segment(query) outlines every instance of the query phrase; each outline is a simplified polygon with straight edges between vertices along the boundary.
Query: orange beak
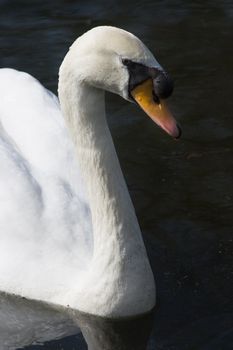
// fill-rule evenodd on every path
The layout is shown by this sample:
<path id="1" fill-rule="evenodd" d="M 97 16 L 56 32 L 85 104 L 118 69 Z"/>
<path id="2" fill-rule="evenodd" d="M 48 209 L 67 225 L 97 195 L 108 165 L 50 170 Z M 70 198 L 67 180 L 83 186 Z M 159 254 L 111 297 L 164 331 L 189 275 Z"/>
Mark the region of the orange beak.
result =
<path id="1" fill-rule="evenodd" d="M 153 96 L 153 83 L 151 79 L 149 79 L 137 86 L 131 91 L 131 94 L 134 99 L 151 119 L 171 136 L 177 139 L 181 136 L 181 130 L 177 124 L 174 118 L 163 100 L 158 103 L 155 102 Z"/>

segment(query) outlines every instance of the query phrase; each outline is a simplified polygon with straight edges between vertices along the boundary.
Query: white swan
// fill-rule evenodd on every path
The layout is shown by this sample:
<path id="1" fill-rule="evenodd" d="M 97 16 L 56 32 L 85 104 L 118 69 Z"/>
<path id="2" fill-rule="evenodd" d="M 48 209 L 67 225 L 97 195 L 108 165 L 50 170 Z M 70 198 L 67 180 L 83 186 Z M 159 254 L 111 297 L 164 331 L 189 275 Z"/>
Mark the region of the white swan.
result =
<path id="1" fill-rule="evenodd" d="M 104 89 L 113 92 L 131 101 L 135 100 L 158 124 L 174 137 L 178 137 L 180 132 L 173 118 L 165 108 L 162 98 L 168 96 L 172 89 L 169 78 L 144 44 L 130 33 L 114 27 L 96 27 L 77 39 L 71 47 L 60 68 L 59 89 L 61 111 L 56 97 L 28 74 L 9 69 L 0 69 L 0 207 L 0 290 L 29 298 L 71 307 L 87 313 L 111 317 L 122 317 L 144 313 L 153 308 L 155 303 L 155 290 L 153 277 L 133 207 L 124 181 L 105 117 Z"/>

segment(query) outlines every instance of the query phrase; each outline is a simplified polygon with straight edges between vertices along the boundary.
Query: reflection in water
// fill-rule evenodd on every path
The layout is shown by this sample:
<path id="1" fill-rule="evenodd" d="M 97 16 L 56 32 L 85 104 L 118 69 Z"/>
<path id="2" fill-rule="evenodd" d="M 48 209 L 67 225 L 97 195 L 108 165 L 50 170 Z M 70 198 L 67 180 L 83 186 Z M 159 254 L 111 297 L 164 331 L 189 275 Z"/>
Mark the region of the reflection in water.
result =
<path id="1" fill-rule="evenodd" d="M 76 319 L 81 329 L 86 341 L 88 345 L 88 350 L 145 350 L 146 348 L 152 325 L 153 317 L 153 313 L 151 313 L 137 318 L 125 320 L 113 320 L 105 319 L 97 317 L 92 317 L 85 315 L 79 315 Z"/>
<path id="2" fill-rule="evenodd" d="M 58 308 L 52 307 L 42 302 L 32 301 L 22 298 L 1 294 L 0 297 L 0 332 L 1 350 L 9 350 L 20 349 L 32 344 L 45 344 L 43 348 L 53 350 L 58 349 L 56 342 L 49 342 L 50 340 L 59 339 L 74 334 L 76 335 L 76 342 L 79 350 L 86 349 L 85 343 L 80 334 L 80 329 L 88 346 L 88 350 L 145 350 L 146 348 L 152 325 L 153 319 L 153 313 L 152 313 L 132 319 L 120 320 L 111 320 L 79 313 L 75 311 L 62 308 Z M 75 345 L 73 339 L 71 344 Z M 34 346 L 29 347 L 33 350 Z"/>

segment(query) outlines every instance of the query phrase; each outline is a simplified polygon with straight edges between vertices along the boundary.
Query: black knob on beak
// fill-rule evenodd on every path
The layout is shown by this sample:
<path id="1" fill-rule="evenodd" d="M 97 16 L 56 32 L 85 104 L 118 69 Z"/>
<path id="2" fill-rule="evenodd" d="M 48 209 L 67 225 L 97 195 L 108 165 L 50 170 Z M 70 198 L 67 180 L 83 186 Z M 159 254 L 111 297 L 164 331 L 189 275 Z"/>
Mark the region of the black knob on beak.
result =
<path id="1" fill-rule="evenodd" d="M 172 79 L 166 74 L 164 72 L 160 72 L 158 76 L 157 77 L 153 79 L 154 91 L 157 96 L 162 99 L 166 99 L 167 98 L 172 94 L 174 86 Z"/>

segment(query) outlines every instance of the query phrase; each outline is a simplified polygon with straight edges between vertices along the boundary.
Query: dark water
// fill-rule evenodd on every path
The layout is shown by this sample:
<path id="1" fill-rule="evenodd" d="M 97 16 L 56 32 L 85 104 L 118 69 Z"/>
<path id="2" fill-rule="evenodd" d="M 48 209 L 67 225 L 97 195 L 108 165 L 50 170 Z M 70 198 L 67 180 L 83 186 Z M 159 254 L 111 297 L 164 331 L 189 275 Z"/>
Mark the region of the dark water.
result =
<path id="1" fill-rule="evenodd" d="M 138 35 L 152 50 L 160 62 L 175 79 L 175 90 L 170 104 L 183 128 L 183 139 L 175 143 L 157 128 L 134 106 L 114 96 L 108 96 L 108 108 L 109 122 L 122 166 L 137 213 L 144 237 L 157 285 L 158 302 L 153 319 L 153 327 L 147 345 L 148 349 L 165 350 L 224 350 L 233 349 L 233 235 L 233 188 L 232 184 L 233 164 L 232 150 L 233 144 L 233 1 L 150 0 L 144 1 L 86 1 L 82 0 L 38 1 L 0 1 L 0 67 L 11 67 L 27 71 L 39 79 L 48 88 L 56 91 L 58 67 L 70 44 L 81 34 L 94 26 L 105 24 L 119 26 Z M 116 326 L 103 320 L 79 319 L 78 323 L 89 345 L 89 350 L 104 349 L 145 349 L 151 321 L 149 316 L 143 321 L 139 320 Z M 25 340 L 31 338 L 31 343 L 45 333 L 39 326 L 43 321 L 50 341 L 39 347 L 35 345 L 29 346 L 26 350 L 47 349 L 87 349 L 81 333 L 71 336 L 75 331 L 69 323 L 72 318 L 69 314 L 62 322 L 63 332 L 57 332 L 60 328 L 37 318 L 39 312 L 34 312 Z M 16 315 L 28 315 L 17 311 L 20 303 L 2 299 L 2 309 L 6 308 L 0 327 L 0 338 L 5 324 L 5 336 L 11 339 L 17 336 L 26 321 L 21 316 L 19 328 Z M 62 340 L 54 339 L 62 336 Z"/>

